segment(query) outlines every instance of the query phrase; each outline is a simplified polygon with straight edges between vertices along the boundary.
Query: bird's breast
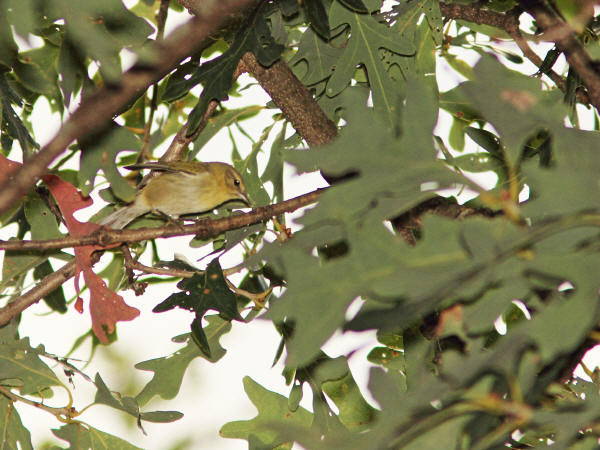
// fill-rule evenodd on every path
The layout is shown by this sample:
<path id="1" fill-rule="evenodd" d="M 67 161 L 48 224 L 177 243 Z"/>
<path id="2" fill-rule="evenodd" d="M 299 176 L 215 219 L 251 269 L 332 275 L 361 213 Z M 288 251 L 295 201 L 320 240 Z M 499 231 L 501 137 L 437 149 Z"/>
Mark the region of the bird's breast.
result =
<path id="1" fill-rule="evenodd" d="M 177 217 L 181 215 L 204 212 L 212 209 L 218 204 L 214 204 L 214 194 L 216 190 L 216 185 L 213 178 L 209 173 L 191 174 L 181 172 L 179 173 L 164 173 L 152 179 L 140 194 L 144 198 L 144 202 L 148 204 L 152 210 L 157 210 L 169 215 Z"/>

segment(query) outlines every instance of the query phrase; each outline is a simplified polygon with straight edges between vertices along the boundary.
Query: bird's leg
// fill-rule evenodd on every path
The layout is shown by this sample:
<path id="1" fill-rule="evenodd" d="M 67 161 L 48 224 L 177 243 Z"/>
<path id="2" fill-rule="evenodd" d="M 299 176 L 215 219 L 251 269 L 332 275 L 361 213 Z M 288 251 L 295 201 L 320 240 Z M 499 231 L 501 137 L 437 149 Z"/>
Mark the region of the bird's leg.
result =
<path id="1" fill-rule="evenodd" d="M 175 217 L 163 212 L 163 211 L 157 209 L 152 212 L 166 219 L 169 224 L 176 225 L 183 231 L 184 230 L 183 226 L 184 222 L 183 220 L 179 219 L 179 217 Z"/>

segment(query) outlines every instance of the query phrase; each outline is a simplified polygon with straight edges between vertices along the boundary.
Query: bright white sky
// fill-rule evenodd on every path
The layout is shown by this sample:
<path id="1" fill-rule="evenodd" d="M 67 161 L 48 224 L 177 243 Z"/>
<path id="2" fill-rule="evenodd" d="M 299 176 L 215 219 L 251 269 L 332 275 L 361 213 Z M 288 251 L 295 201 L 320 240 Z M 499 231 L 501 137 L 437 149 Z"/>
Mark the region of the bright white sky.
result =
<path id="1" fill-rule="evenodd" d="M 144 436 L 131 420 L 124 421 L 125 414 L 105 406 L 92 406 L 80 419 L 102 430 L 123 438 L 143 448 L 163 449 L 175 444 L 173 436 L 190 436 L 192 440 L 186 447 L 230 450 L 247 448 L 247 441 L 218 438 L 218 429 L 228 421 L 253 418 L 256 412 L 243 390 L 242 379 L 246 374 L 266 388 L 286 395 L 290 392 L 281 375 L 282 363 L 270 368 L 280 337 L 269 322 L 257 320 L 249 324 L 233 322 L 233 330 L 220 341 L 228 353 L 216 365 L 199 358 L 193 361 L 186 373 L 180 393 L 174 400 L 165 401 L 155 398 L 144 410 L 178 410 L 185 414 L 181 420 L 170 424 L 143 424 L 149 436 Z M 126 303 L 141 310 L 141 315 L 135 321 L 118 323 L 118 342 L 107 347 L 102 346 L 85 372 L 92 377 L 99 371 L 108 387 L 127 395 L 134 395 L 139 392 L 129 390 L 132 385 L 139 386 L 151 379 L 151 373 L 138 371 L 132 365 L 148 359 L 169 355 L 181 346 L 170 341 L 173 336 L 188 332 L 192 316 L 189 312 L 178 309 L 159 314 L 151 313 L 152 308 L 173 292 L 174 285 L 150 285 L 143 296 L 135 297 L 131 291 L 123 292 Z M 48 352 L 63 356 L 68 352 L 75 338 L 91 329 L 88 310 L 81 316 L 71 307 L 66 315 L 52 314 L 50 324 L 45 304 L 41 303 L 28 309 L 22 317 L 21 335 L 30 337 L 32 345 L 43 344 Z M 366 388 L 369 365 L 365 357 L 375 343 L 374 331 L 334 336 L 324 348 L 330 356 L 337 356 L 358 349 L 350 360 L 352 372 L 367 399 L 373 401 Z M 49 437 L 47 429 L 61 426 L 52 415 L 24 405 L 17 405 L 23 421 L 31 429 L 36 449 Z M 46 100 L 40 99 L 35 106 L 32 121 L 36 138 L 43 145 L 51 139 L 60 124 L 59 115 L 52 116 Z M 286 199 L 314 190 L 326 184 L 318 174 L 298 176 L 288 166 L 285 176 Z M 189 248 L 190 236 L 159 241 L 160 254 L 164 260 L 173 259 L 175 252 L 184 255 L 191 261 L 195 261 L 210 250 Z M 198 156 L 205 161 L 229 161 L 232 147 L 227 132 L 223 129 Z M 230 109 L 253 104 L 265 105 L 270 99 L 257 85 L 243 91 L 243 97 L 233 97 L 223 104 Z M 92 401 L 95 393 L 94 386 L 76 377 L 75 407 L 79 410 Z M 438 80 L 442 91 L 450 89 L 463 79 L 438 58 Z M 256 117 L 241 124 L 257 140 L 274 111 L 266 109 Z M 438 134 L 445 137 L 451 121 L 449 114 L 441 111 L 438 124 Z M 231 252 L 221 259 L 222 267 L 230 267 L 239 262 L 239 255 Z M 234 129 L 240 151 L 248 153 L 252 144 Z M 112 361 L 131 361 L 130 370 L 114 373 Z M 170 10 L 167 33 L 186 17 L 183 13 L 177 17 Z M 58 389 L 56 398 L 47 403 L 56 406 L 66 405 L 66 397 Z M 86 361 L 89 356 L 89 345 L 85 345 L 72 356 Z M 523 66 L 511 66 L 529 75 L 538 70 L 527 61 Z M 475 52 L 464 52 L 460 56 L 471 65 L 479 57 Z M 81 213 L 80 219 L 90 217 L 100 206 L 95 206 Z M 482 185 L 493 186 L 494 177 L 477 178 Z M 306 390 L 302 406 L 311 409 L 310 392 Z M 75 294 L 69 280 L 64 286 L 68 298 Z M 251 77 L 244 75 L 239 80 L 241 85 L 253 82 Z M 15 231 L 10 226 L 0 237 L 4 240 Z M 110 261 L 111 255 L 105 255 L 97 269 Z M 278 127 L 263 148 L 269 149 Z M 259 161 L 264 169 L 267 154 L 263 153 Z M 537 48 L 542 59 L 548 46 Z M 477 151 L 471 141 L 467 151 Z M 103 205 L 94 192 L 96 204 Z"/>

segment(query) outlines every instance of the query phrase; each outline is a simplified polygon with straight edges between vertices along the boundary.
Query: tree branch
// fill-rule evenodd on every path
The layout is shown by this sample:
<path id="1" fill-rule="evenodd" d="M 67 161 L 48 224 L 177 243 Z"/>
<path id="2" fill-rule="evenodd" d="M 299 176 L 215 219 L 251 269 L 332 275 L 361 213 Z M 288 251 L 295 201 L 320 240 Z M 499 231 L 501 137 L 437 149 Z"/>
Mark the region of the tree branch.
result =
<path id="1" fill-rule="evenodd" d="M 7 397 L 10 401 L 14 402 L 19 401 L 39 409 L 43 410 L 52 414 L 62 421 L 68 421 L 72 417 L 78 413 L 75 410 L 68 407 L 53 407 L 44 405 L 42 402 L 34 401 L 21 396 L 17 395 L 12 392 L 7 388 L 3 386 L 0 386 L 0 395 Z"/>
<path id="2" fill-rule="evenodd" d="M 219 219 L 212 219 L 208 218 L 202 219 L 191 225 L 169 225 L 153 228 L 144 228 L 133 230 L 115 230 L 103 227 L 93 233 L 80 237 L 69 236 L 64 238 L 47 240 L 0 241 L 0 249 L 6 250 L 19 251 L 31 250 L 44 251 L 73 247 L 92 245 L 108 246 L 125 242 L 136 242 L 151 239 L 195 234 L 201 239 L 209 239 L 226 231 L 258 223 L 286 212 L 291 212 L 315 202 L 324 189 L 314 191 L 286 201 L 257 208 L 252 211 Z"/>
<path id="3" fill-rule="evenodd" d="M 187 124 L 183 125 L 181 129 L 177 133 L 173 139 L 168 149 L 160 159 L 161 162 L 181 160 L 185 149 L 195 140 L 206 125 L 219 104 L 216 100 L 212 100 L 208 103 L 206 111 L 196 131 L 191 135 L 187 137 Z M 243 61 L 240 60 L 233 76 L 233 80 L 235 80 L 243 73 L 247 72 L 247 68 Z"/>
<path id="4" fill-rule="evenodd" d="M 480 24 L 490 25 L 506 31 L 513 39 L 525 57 L 531 61 L 538 69 L 542 67 L 543 61 L 531 48 L 522 34 L 519 27 L 519 21 L 520 9 L 514 9 L 505 13 L 482 9 L 478 4 L 452 4 L 440 3 L 440 9 L 444 17 L 454 19 L 460 19 Z M 551 69 L 543 73 L 550 78 L 561 91 L 565 92 L 566 88 L 566 81 L 557 73 Z M 586 94 L 578 95 L 578 101 L 588 104 L 590 102 Z"/>
<path id="5" fill-rule="evenodd" d="M 337 135 L 337 127 L 325 114 L 306 87 L 293 73 L 283 60 L 278 61 L 268 68 L 262 66 L 252 53 L 246 53 L 243 58 L 248 70 L 257 80 L 261 86 L 270 96 L 274 102 L 282 111 L 284 115 L 304 140 L 311 146 L 323 145 L 332 141 Z"/>
<path id="6" fill-rule="evenodd" d="M 568 24 L 562 21 L 542 3 L 536 0 L 525 0 L 520 3 L 535 19 L 537 24 L 545 34 L 551 35 L 559 50 L 564 53 L 568 63 L 577 73 L 581 78 L 587 89 L 591 103 L 597 110 L 600 106 L 600 77 L 589 55 L 577 39 L 575 34 Z"/>
<path id="7" fill-rule="evenodd" d="M 71 261 L 56 271 L 45 277 L 33 288 L 23 295 L 8 303 L 4 308 L 0 309 L 0 328 L 8 323 L 11 319 L 24 310 L 49 294 L 69 279 L 75 275 L 75 262 Z M 95 258 L 96 253 L 93 256 L 96 262 L 99 257 Z"/>
<path id="8" fill-rule="evenodd" d="M 246 53 L 241 60 L 246 64 L 248 72 L 252 74 L 261 86 L 270 96 L 274 102 L 282 111 L 284 115 L 298 133 L 310 146 L 321 145 L 331 142 L 337 135 L 337 127 L 325 114 L 306 87 L 292 72 L 285 62 L 281 59 L 268 68 L 260 65 L 253 53 Z M 203 0 L 177 0 L 181 5 L 188 9 L 191 14 L 198 15 L 202 13 L 204 6 Z"/>
<path id="9" fill-rule="evenodd" d="M 257 223 L 286 212 L 291 212 L 316 201 L 324 189 L 320 189 L 307 194 L 276 204 L 257 208 L 250 212 L 220 219 L 202 219 L 192 225 L 183 226 L 171 225 L 154 228 L 144 228 L 136 230 L 113 230 L 102 228 L 96 232 L 79 238 L 69 237 L 61 239 L 42 241 L 0 241 L 1 248 L 15 250 L 22 249 L 37 250 L 41 251 L 94 244 L 103 246 L 123 242 L 133 242 L 161 237 L 168 237 L 194 234 L 203 239 L 214 237 L 226 231 Z M 7 304 L 4 308 L 0 309 L 0 327 L 7 323 L 18 314 L 54 290 L 75 274 L 75 261 L 66 264 L 60 269 L 44 278 L 31 290 Z M 95 252 L 92 257 L 92 265 L 99 260 L 101 252 Z M 22 242 L 21 246 L 16 247 L 10 242 Z"/>
<path id="10" fill-rule="evenodd" d="M 18 172 L 9 175 L 7 180 L 0 186 L 0 215 L 4 213 L 26 193 L 47 170 L 52 161 L 59 155 L 74 141 L 90 134 L 103 126 L 126 105 L 151 84 L 165 76 L 182 60 L 197 50 L 209 35 L 231 15 L 257 3 L 257 0 L 216 0 L 211 2 L 203 1 L 202 15 L 198 16 L 172 33 L 170 37 L 161 42 L 156 42 L 151 46 L 153 63 L 137 64 L 124 74 L 118 86 L 105 86 L 85 100 L 62 127 L 56 136 L 41 150 L 27 161 Z"/>

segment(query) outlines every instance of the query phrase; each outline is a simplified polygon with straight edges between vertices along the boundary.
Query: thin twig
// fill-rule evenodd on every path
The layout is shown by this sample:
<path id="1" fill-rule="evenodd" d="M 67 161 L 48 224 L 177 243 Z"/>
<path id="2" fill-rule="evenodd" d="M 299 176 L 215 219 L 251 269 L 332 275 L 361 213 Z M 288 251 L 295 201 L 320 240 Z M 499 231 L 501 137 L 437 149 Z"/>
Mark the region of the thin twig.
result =
<path id="1" fill-rule="evenodd" d="M 212 99 L 208 104 L 206 111 L 196 131 L 191 135 L 187 137 L 187 132 L 188 128 L 186 124 L 182 126 L 173 139 L 169 147 L 160 159 L 161 162 L 174 161 L 181 160 L 185 151 L 190 144 L 197 139 L 198 136 L 208 123 L 211 117 L 220 103 Z M 240 60 L 232 78 L 235 80 L 243 73 L 247 71 L 247 67 L 242 60 Z"/>
<path id="2" fill-rule="evenodd" d="M 46 411 L 55 416 L 62 422 L 69 422 L 71 418 L 76 416 L 78 414 L 73 408 L 63 407 L 51 407 L 43 404 L 43 403 L 31 400 L 21 396 L 15 394 L 5 387 L 0 384 L 0 395 L 4 395 L 9 399 L 14 402 L 18 401 L 29 405 L 42 410 Z"/>
<path id="3" fill-rule="evenodd" d="M 151 129 L 158 103 L 158 84 L 155 82 L 152 86 L 152 95 L 148 120 L 145 125 L 144 130 L 143 142 L 144 144 L 137 160 L 139 162 L 147 161 L 151 157 L 150 144 Z M 167 17 L 170 0 L 161 0 L 159 10 L 156 16 L 157 24 L 157 30 L 156 41 L 162 41 L 164 37 L 164 30 Z"/>
<path id="4" fill-rule="evenodd" d="M 125 270 L 128 277 L 129 285 L 133 290 L 136 296 L 140 296 L 144 293 L 148 283 L 136 281 L 135 276 L 133 270 L 138 262 L 134 260 L 127 244 L 121 244 L 121 250 L 124 258 Z"/>
<path id="5" fill-rule="evenodd" d="M 273 291 L 273 287 L 269 287 L 266 291 L 258 293 L 253 293 L 243 289 L 237 287 L 226 278 L 224 278 L 229 288 L 236 294 L 245 297 L 249 299 L 254 303 L 257 308 L 263 308 L 264 306 L 266 297 Z"/>

